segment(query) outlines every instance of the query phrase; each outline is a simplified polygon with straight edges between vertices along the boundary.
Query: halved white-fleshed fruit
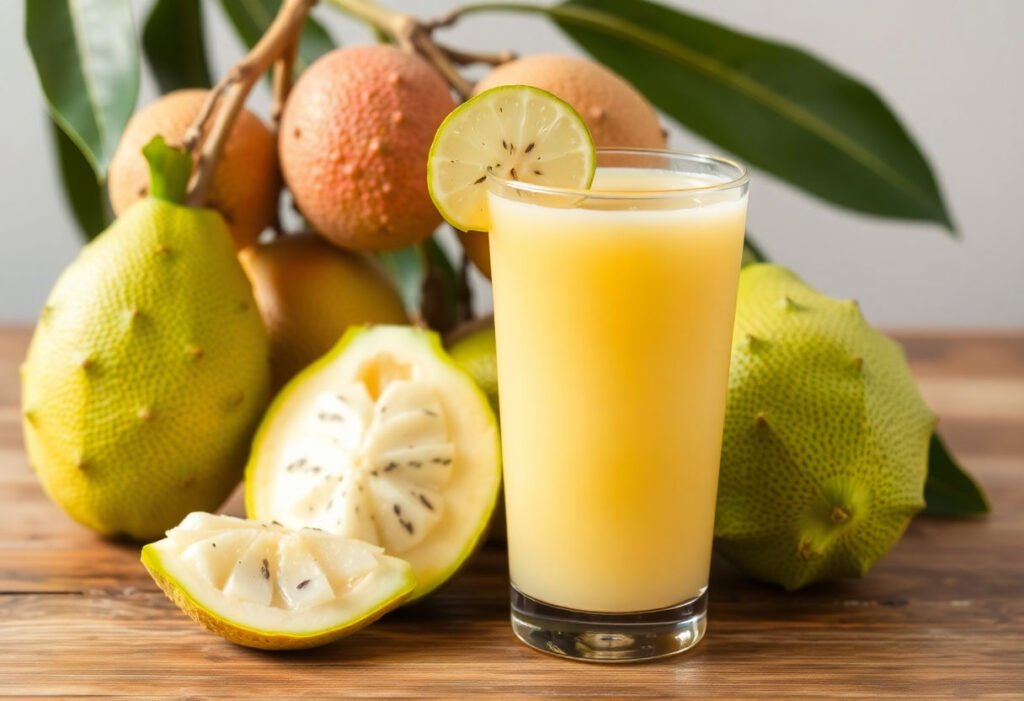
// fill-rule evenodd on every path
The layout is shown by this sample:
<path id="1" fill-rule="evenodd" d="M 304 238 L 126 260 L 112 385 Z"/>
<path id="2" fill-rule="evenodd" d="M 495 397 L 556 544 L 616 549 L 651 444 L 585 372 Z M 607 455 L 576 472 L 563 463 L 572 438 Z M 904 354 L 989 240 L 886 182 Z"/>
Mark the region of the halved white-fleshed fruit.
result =
<path id="1" fill-rule="evenodd" d="M 448 357 L 435 333 L 405 326 L 352 327 L 332 351 L 294 378 L 271 405 L 257 434 L 246 473 L 246 504 L 249 517 L 295 528 L 309 526 L 382 546 L 387 553 L 410 562 L 418 584 L 409 601 L 422 597 L 450 579 L 484 538 L 500 489 L 500 450 L 497 422 L 486 398 L 470 377 Z"/>
<path id="2" fill-rule="evenodd" d="M 583 118 L 565 101 L 542 89 L 523 85 L 499 86 L 483 92 L 454 109 L 437 130 L 428 158 L 428 190 L 437 209 L 452 226 L 462 231 L 490 231 L 487 203 L 487 180 L 490 175 L 535 185 L 565 189 L 584 189 L 589 187 L 596 169 L 596 153 L 593 140 Z"/>
<path id="3" fill-rule="evenodd" d="M 297 649 L 325 644 L 361 629 L 401 603 L 416 587 L 411 567 L 403 560 L 385 555 L 381 547 L 314 529 L 295 529 L 238 518 L 197 512 L 190 514 L 162 540 L 144 546 L 141 561 L 167 596 L 197 622 L 235 644 L 264 649 Z"/>

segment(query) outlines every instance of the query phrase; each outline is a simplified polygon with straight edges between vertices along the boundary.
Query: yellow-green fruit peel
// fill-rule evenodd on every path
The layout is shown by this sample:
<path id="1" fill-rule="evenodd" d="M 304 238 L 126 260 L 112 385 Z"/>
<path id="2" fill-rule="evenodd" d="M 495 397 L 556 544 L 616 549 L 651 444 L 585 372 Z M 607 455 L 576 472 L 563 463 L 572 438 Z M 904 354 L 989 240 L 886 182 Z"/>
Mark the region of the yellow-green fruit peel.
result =
<path id="1" fill-rule="evenodd" d="M 164 593 L 196 622 L 233 643 L 250 647 L 274 650 L 307 648 L 329 643 L 365 627 L 402 602 L 416 585 L 408 563 L 384 555 L 381 548 L 311 529 L 290 530 L 277 525 L 199 512 L 191 514 L 162 540 L 143 547 L 141 561 Z"/>
<path id="2" fill-rule="evenodd" d="M 833 299 L 814 290 L 789 271 L 776 265 L 758 264 L 745 268 L 741 274 L 734 336 L 715 531 L 717 550 L 752 576 L 794 590 L 815 581 L 861 576 L 897 542 L 912 517 L 922 508 L 928 446 L 935 419 L 920 397 L 900 346 L 869 326 L 854 301 Z"/>
<path id="3" fill-rule="evenodd" d="M 35 332 L 22 373 L 24 428 L 28 456 L 49 496 L 79 522 L 103 534 L 122 534 L 141 540 L 156 538 L 192 510 L 214 510 L 237 484 L 245 461 L 249 440 L 267 399 L 270 384 L 267 341 L 249 284 L 238 262 L 227 226 L 214 210 L 189 208 L 150 198 L 131 206 L 67 268 L 52 291 Z"/>
<path id="4" fill-rule="evenodd" d="M 460 569 L 484 538 L 499 492 L 501 476 L 497 421 L 487 401 L 472 379 L 449 358 L 435 333 L 407 326 L 351 327 L 333 349 L 295 377 L 273 401 L 254 440 L 252 455 L 246 470 L 246 508 L 250 518 L 278 522 L 289 528 L 312 527 L 383 546 L 388 554 L 409 561 L 418 583 L 409 600 L 417 600 L 437 589 Z"/>

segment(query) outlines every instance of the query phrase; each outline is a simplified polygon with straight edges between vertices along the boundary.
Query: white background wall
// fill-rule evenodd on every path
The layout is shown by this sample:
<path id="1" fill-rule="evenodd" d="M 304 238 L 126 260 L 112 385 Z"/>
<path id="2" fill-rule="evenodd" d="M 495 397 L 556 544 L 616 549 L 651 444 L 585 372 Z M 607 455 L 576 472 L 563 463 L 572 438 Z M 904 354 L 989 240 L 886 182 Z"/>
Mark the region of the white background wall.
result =
<path id="1" fill-rule="evenodd" d="M 858 297 L 871 321 L 890 327 L 1024 326 L 1024 228 L 1018 207 L 1024 196 L 1024 73 L 1024 0 L 863 0 L 839 2 L 812 0 L 667 0 L 677 6 L 746 31 L 800 45 L 874 87 L 898 114 L 930 159 L 962 235 L 956 241 L 936 226 L 887 221 L 841 211 L 805 196 L 765 174 L 754 172 L 749 226 L 773 258 L 787 264 L 829 294 Z M 33 321 L 59 271 L 73 259 L 81 242 L 63 202 L 47 131 L 43 102 L 22 36 L 22 0 L 0 1 L 0 26 L 6 34 L 0 48 L 4 93 L 0 117 L 0 227 L 0 323 Z M 479 48 L 510 47 L 522 53 L 578 50 L 542 19 L 509 15 L 471 18 L 444 37 L 456 45 Z M 204 0 L 213 68 L 220 74 L 240 53 L 240 47 L 212 0 Z M 371 41 L 368 33 L 326 6 L 315 11 L 346 44 Z M 431 17 L 458 3 L 448 0 L 379 0 L 392 7 Z M 677 149 L 719 150 L 674 127 L 670 144 Z M 145 76 L 142 103 L 153 98 L 152 82 Z M 137 18 L 143 18 L 150 2 L 136 0 Z M 251 103 L 260 110 L 266 106 L 262 93 Z"/>

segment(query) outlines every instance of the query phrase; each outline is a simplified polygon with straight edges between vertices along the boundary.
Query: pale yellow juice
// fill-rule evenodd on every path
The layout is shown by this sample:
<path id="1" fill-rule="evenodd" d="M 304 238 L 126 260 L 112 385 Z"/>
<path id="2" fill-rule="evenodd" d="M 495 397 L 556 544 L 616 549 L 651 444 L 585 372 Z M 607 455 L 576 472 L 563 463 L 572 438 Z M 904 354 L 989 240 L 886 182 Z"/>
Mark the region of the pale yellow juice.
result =
<path id="1" fill-rule="evenodd" d="M 746 214 L 746 191 L 714 191 L 638 207 L 615 200 L 578 202 L 572 207 L 553 207 L 531 196 L 496 194 L 490 193 L 492 259 L 511 580 L 520 592 L 548 604 L 591 612 L 633 612 L 671 607 L 699 596 L 707 585 L 735 299 Z M 598 168 L 592 191 L 671 190 L 723 182 L 659 170 Z"/>

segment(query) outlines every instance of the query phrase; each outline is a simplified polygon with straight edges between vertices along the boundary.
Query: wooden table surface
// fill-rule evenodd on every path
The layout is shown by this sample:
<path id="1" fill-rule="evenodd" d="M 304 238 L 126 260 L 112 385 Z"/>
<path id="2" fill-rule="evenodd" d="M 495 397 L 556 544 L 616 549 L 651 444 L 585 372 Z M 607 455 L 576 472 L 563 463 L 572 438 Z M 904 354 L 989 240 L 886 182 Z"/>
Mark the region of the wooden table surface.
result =
<path id="1" fill-rule="evenodd" d="M 506 697 L 687 697 L 711 699 L 968 698 L 1024 699 L 1024 333 L 902 335 L 921 388 L 952 448 L 987 489 L 994 510 L 990 517 L 976 520 L 915 519 L 900 544 L 863 580 L 823 585 L 792 594 L 747 580 L 723 561 L 713 564 L 709 634 L 695 650 L 672 659 L 631 666 L 595 666 L 537 654 L 515 641 L 508 625 L 507 574 L 502 549 L 489 545 L 455 583 L 424 605 L 398 612 L 357 635 L 324 648 L 296 653 L 267 653 L 235 647 L 193 624 L 159 592 L 138 561 L 138 547 L 104 540 L 77 526 L 45 498 L 28 466 L 20 436 L 17 370 L 29 335 L 25 330 L 0 329 L 0 697 L 127 698 Z M 237 498 L 227 508 L 241 512 Z"/>

